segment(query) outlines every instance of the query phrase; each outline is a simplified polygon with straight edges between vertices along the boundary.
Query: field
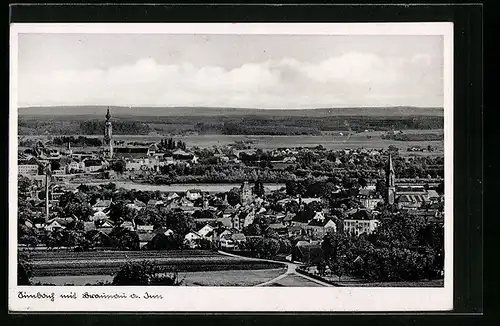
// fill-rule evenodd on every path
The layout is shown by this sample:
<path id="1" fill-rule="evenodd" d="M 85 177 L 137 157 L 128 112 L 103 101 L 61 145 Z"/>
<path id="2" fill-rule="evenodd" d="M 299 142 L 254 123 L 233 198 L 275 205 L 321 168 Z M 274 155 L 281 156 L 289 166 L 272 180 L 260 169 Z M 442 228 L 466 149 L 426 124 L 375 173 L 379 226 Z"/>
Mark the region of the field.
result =
<path id="1" fill-rule="evenodd" d="M 270 280 L 284 273 L 287 269 L 283 268 L 273 268 L 275 269 L 253 270 L 237 270 L 215 271 L 189 272 L 180 272 L 178 276 L 184 286 L 253 286 Z M 82 276 L 42 276 L 33 278 L 34 283 L 61 285 L 69 285 L 82 286 L 88 284 L 96 284 L 100 282 L 112 282 L 114 276 L 110 275 L 84 275 Z"/>
<path id="2" fill-rule="evenodd" d="M 282 267 L 281 264 L 270 263 L 248 258 L 239 258 L 222 255 L 216 252 L 200 250 L 179 250 L 177 251 L 138 251 L 140 252 L 122 251 L 85 252 L 57 251 L 43 251 L 30 253 L 30 260 L 33 264 L 34 274 L 36 277 L 45 276 L 72 276 L 95 275 L 110 275 L 116 273 L 119 269 L 121 265 L 128 261 L 153 260 L 168 269 L 180 272 L 215 271 L 236 270 L 257 270 L 278 268 Z"/>
<path id="3" fill-rule="evenodd" d="M 422 153 L 406 152 L 407 147 L 415 146 L 426 147 L 430 145 L 435 148 L 435 152 L 429 153 L 425 152 L 426 155 L 443 155 L 444 141 L 401 141 L 385 139 L 381 139 L 380 132 L 375 132 L 359 133 L 349 136 L 331 132 L 320 136 L 303 135 L 299 136 L 268 136 L 256 135 L 252 136 L 240 135 L 186 135 L 173 138 L 184 141 L 188 147 L 192 147 L 207 148 L 215 146 L 225 146 L 233 144 L 236 142 L 245 142 L 253 148 L 259 148 L 264 150 L 268 150 L 280 148 L 301 147 L 314 147 L 321 145 L 325 148 L 334 150 L 363 148 L 368 149 L 385 149 L 392 145 L 400 149 L 401 153 L 405 155 L 415 154 L 418 155 Z M 139 135 L 112 135 L 115 140 L 145 142 L 155 142 L 165 138 L 167 136 Z M 25 139 L 41 139 L 46 138 L 46 136 L 21 136 Z M 426 130 L 421 133 L 438 132 L 444 132 L 441 130 Z M 85 135 L 88 137 L 101 137 L 103 136 Z M 78 148 L 73 148 L 73 150 L 78 150 Z"/>

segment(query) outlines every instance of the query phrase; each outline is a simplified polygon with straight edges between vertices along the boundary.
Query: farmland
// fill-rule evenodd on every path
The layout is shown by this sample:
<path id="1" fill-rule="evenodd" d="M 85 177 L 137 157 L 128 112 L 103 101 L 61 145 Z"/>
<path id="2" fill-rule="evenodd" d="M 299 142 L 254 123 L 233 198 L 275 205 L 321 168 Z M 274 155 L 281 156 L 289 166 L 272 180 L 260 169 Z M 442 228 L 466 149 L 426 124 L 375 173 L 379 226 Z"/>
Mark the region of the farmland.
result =
<path id="1" fill-rule="evenodd" d="M 179 136 L 186 144 L 189 147 L 209 148 L 215 146 L 225 146 L 240 142 L 251 144 L 251 148 L 269 150 L 280 148 L 301 147 L 315 147 L 321 144 L 325 149 L 339 150 L 349 148 L 353 149 L 358 148 L 375 149 L 386 148 L 391 145 L 395 146 L 402 149 L 401 154 L 406 154 L 405 147 L 414 146 L 426 147 L 430 145 L 436 149 L 433 155 L 443 155 L 444 141 L 401 141 L 389 139 L 381 139 L 380 132 L 357 133 L 350 136 L 330 132 L 330 133 L 318 136 L 305 135 L 301 136 L 272 136 L 256 135 L 252 136 L 242 135 L 189 135 Z M 115 141 L 158 142 L 166 136 L 142 135 L 113 135 Z M 43 139 L 47 136 L 38 135 L 36 136 L 22 136 L 23 139 Z M 103 136 L 87 135 L 87 137 L 101 137 Z M 444 132 L 441 130 L 432 130 L 432 132 Z M 418 132 L 425 133 L 430 131 L 420 131 Z M 76 151 L 80 148 L 72 148 Z M 86 148 L 86 150 L 92 150 L 92 148 Z"/>
<path id="2" fill-rule="evenodd" d="M 270 280 L 280 275 L 287 270 L 284 268 L 272 268 L 274 269 L 254 270 L 235 270 L 213 271 L 187 272 L 180 272 L 179 277 L 182 281 L 182 286 L 253 286 Z M 113 282 L 113 275 L 82 275 L 80 276 L 41 276 L 33 278 L 34 283 L 61 285 L 71 285 L 80 286 L 96 284 L 100 282 L 105 283 Z"/>
<path id="3" fill-rule="evenodd" d="M 156 251 L 138 252 L 126 251 L 81 252 L 79 253 L 68 251 L 43 251 L 30 253 L 30 259 L 33 265 L 34 273 L 35 277 L 48 276 L 71 276 L 94 275 L 108 275 L 116 273 L 119 269 L 121 265 L 128 261 L 153 260 L 163 267 L 180 272 L 213 271 L 236 270 L 258 270 L 280 268 L 282 264 L 270 263 L 248 258 L 240 258 L 221 255 L 215 252 L 200 250 L 173 250 L 171 251 Z"/>

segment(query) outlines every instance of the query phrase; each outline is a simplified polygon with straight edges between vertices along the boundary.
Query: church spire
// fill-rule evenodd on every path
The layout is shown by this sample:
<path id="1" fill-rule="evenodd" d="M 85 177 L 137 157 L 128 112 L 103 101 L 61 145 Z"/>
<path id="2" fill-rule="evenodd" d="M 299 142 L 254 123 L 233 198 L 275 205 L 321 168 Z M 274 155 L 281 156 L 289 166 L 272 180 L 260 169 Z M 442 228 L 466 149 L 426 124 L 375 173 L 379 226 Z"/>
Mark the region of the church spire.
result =
<path id="1" fill-rule="evenodd" d="M 395 181 L 395 173 L 394 166 L 392 160 L 392 156 L 389 152 L 389 156 L 387 164 L 386 177 L 387 194 L 386 195 L 387 203 L 392 205 L 395 201 L 396 194 Z"/>
<path id="2" fill-rule="evenodd" d="M 109 107 L 107 109 L 106 120 L 110 120 L 111 116 L 110 114 Z"/>

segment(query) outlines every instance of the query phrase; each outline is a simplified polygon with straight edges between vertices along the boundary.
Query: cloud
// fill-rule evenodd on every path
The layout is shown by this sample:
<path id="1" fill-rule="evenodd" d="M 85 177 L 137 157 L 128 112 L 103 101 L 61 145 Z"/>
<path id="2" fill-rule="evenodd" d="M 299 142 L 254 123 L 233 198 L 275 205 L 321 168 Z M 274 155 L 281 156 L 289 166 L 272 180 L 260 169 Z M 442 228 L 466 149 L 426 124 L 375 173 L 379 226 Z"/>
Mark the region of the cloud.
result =
<path id="1" fill-rule="evenodd" d="M 316 63 L 302 62 L 292 58 L 245 64 L 233 69 L 216 66 L 196 66 L 190 63 L 174 64 L 160 64 L 152 58 L 143 58 L 132 64 L 82 70 L 58 70 L 45 73 L 27 73 L 19 76 L 19 101 L 21 105 L 68 105 L 87 104 L 177 106 L 201 106 L 282 108 L 345 106 L 409 105 L 442 105 L 442 79 L 439 62 L 424 53 L 410 57 L 381 57 L 371 53 L 351 52 Z"/>

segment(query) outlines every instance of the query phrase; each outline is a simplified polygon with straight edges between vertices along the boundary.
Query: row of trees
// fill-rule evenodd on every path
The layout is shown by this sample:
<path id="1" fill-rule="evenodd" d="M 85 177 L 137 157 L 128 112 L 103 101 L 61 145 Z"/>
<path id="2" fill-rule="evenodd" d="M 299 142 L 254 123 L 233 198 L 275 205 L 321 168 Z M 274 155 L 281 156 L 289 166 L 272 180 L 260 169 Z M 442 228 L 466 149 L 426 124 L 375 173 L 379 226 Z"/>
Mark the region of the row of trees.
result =
<path id="1" fill-rule="evenodd" d="M 385 211 L 380 221 L 380 225 L 374 233 L 370 235 L 353 236 L 341 233 L 328 234 L 321 245 L 325 256 L 317 262 L 319 272 L 323 273 L 327 265 L 336 276 L 350 275 L 371 281 L 410 281 L 440 277 L 444 262 L 444 226 L 436 223 L 428 223 L 422 219 L 409 216 L 403 213 L 396 213 Z"/>

